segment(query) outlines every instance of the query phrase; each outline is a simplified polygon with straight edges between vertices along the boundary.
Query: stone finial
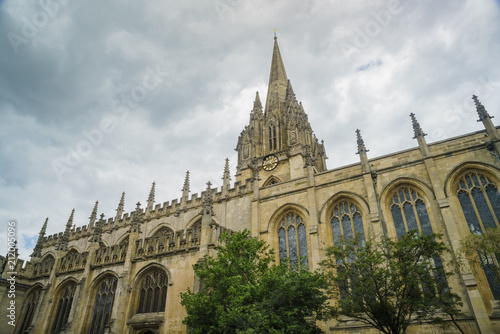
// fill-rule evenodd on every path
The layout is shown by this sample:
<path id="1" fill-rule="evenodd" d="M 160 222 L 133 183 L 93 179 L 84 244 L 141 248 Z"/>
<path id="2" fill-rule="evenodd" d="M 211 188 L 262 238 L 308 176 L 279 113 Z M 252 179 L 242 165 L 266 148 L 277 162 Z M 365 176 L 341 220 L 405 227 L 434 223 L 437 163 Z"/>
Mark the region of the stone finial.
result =
<path id="1" fill-rule="evenodd" d="M 364 152 L 368 152 L 370 151 L 366 149 L 363 138 L 362 137 L 359 129 L 356 129 L 357 141 L 357 146 L 358 150 L 356 153 L 356 154 L 360 154 Z"/>
<path id="2" fill-rule="evenodd" d="M 34 257 L 41 258 L 42 254 L 43 245 L 43 241 L 46 231 L 48 221 L 48 217 L 47 217 L 39 233 L 39 238 L 38 236 L 37 242 L 33 250 L 33 252 L 30 257 Z"/>
<path id="3" fill-rule="evenodd" d="M 125 192 L 123 192 L 117 209 L 116 210 L 117 212 L 115 218 L 115 222 L 117 222 L 122 219 L 122 215 L 124 210 L 124 204 Z"/>
<path id="4" fill-rule="evenodd" d="M 140 209 L 141 203 L 139 202 L 137 202 L 135 211 L 132 214 L 132 219 L 131 226 L 129 232 L 141 233 L 140 225 L 142 220 L 142 215 L 143 215 L 141 207 Z"/>
<path id="5" fill-rule="evenodd" d="M 486 119 L 490 119 L 494 117 L 492 116 L 490 116 L 483 105 L 480 103 L 476 95 L 473 95 L 472 98 L 474 101 L 479 118 L 478 122 L 482 121 Z"/>
<path id="6" fill-rule="evenodd" d="M 70 232 L 73 224 L 74 215 L 75 209 L 73 209 L 66 225 L 65 231 L 64 232 L 60 239 L 58 244 L 57 249 L 63 251 L 67 250 L 68 245 L 69 241 Z"/>
<path id="7" fill-rule="evenodd" d="M 213 215 L 213 199 L 211 185 L 212 185 L 210 181 L 207 182 L 207 187 L 204 195 L 203 202 L 203 206 L 201 214 L 204 215 Z"/>
<path id="8" fill-rule="evenodd" d="M 93 242 L 99 243 L 102 241 L 102 237 L 103 227 L 105 222 L 104 217 L 105 215 L 102 213 L 100 216 L 100 218 L 95 225 L 94 232 L 92 237 L 90 241 Z"/>
<path id="9" fill-rule="evenodd" d="M 89 227 L 91 227 L 93 226 L 95 222 L 97 217 L 98 201 L 96 201 L 90 217 L 89 218 Z"/>
<path id="10" fill-rule="evenodd" d="M 413 129 L 414 131 L 414 135 L 413 139 L 426 136 L 427 134 L 423 132 L 422 127 L 421 129 L 420 125 L 416 119 L 414 112 L 409 115 L 411 117 Z"/>

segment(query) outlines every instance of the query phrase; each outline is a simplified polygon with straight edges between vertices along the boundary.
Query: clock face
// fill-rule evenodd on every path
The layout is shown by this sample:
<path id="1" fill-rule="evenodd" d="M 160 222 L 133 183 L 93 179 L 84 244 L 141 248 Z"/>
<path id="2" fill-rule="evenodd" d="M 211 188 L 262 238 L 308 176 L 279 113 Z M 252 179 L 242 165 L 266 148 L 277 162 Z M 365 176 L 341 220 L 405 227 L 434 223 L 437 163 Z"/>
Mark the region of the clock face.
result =
<path id="1" fill-rule="evenodd" d="M 276 168 L 279 162 L 279 161 L 276 155 L 272 154 L 265 157 L 264 157 L 262 165 L 262 168 L 267 171 L 270 171 Z"/>

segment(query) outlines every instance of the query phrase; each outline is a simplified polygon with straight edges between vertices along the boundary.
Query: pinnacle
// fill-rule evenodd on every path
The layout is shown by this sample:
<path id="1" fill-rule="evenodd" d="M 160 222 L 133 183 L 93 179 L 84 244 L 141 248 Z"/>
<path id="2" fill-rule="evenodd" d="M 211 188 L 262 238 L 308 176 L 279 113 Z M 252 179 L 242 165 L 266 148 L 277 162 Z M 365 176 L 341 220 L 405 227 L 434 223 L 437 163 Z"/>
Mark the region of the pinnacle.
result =
<path id="1" fill-rule="evenodd" d="M 416 114 L 412 113 L 410 115 L 414 132 L 414 139 L 420 137 L 426 136 L 428 134 L 425 134 L 420 126 L 420 125 L 416 119 L 415 115 Z"/>
<path id="2" fill-rule="evenodd" d="M 359 154 L 363 152 L 368 152 L 368 151 L 365 146 L 364 141 L 361 135 L 361 133 L 359 129 L 356 129 L 357 141 L 358 150 L 357 154 Z"/>
<path id="3" fill-rule="evenodd" d="M 189 173 L 190 175 L 189 169 L 186 173 L 184 184 L 182 191 L 185 192 L 190 192 L 190 186 Z"/>
<path id="4" fill-rule="evenodd" d="M 493 117 L 489 115 L 485 108 L 478 99 L 476 95 L 473 95 L 472 98 L 474 101 L 476 108 L 476 110 L 479 116 L 479 120 L 477 121 L 481 121 L 485 119 L 489 119 L 493 118 Z"/>
<path id="5" fill-rule="evenodd" d="M 152 185 L 149 196 L 148 197 L 148 203 L 150 203 L 154 202 L 155 198 L 155 182 L 153 182 Z"/>

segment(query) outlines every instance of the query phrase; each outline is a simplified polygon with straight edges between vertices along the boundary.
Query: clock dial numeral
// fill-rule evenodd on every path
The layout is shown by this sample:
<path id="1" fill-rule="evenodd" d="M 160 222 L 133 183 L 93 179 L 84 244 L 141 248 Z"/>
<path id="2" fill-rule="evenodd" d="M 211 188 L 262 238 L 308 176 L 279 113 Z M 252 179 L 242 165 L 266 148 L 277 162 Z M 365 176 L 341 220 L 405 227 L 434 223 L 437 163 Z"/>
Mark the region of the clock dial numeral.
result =
<path id="1" fill-rule="evenodd" d="M 276 155 L 272 154 L 267 156 L 263 159 L 262 168 L 267 171 L 270 171 L 276 168 L 279 162 L 279 161 Z"/>

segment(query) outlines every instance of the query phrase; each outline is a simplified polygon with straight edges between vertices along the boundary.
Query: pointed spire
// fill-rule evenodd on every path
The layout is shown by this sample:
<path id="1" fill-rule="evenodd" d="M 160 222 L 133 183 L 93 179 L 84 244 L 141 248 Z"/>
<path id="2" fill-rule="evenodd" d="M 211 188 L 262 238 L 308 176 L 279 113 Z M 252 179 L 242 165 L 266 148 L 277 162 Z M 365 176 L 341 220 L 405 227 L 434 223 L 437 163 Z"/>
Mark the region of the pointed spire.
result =
<path id="1" fill-rule="evenodd" d="M 39 233 L 39 238 L 38 236 L 37 242 L 33 250 L 33 252 L 31 255 L 31 257 L 35 257 L 40 258 L 42 257 L 42 253 L 44 237 L 45 235 L 48 221 L 48 217 L 47 217 Z"/>
<path id="2" fill-rule="evenodd" d="M 415 115 L 416 114 L 412 113 L 410 115 L 412 122 L 413 129 L 414 131 L 414 135 L 413 139 L 426 136 L 427 134 L 423 132 L 423 131 L 420 126 L 420 125 L 416 119 Z"/>
<path id="3" fill-rule="evenodd" d="M 262 104 L 259 95 L 258 91 L 257 90 L 256 95 L 254 102 L 254 106 L 253 108 L 254 112 L 258 111 L 262 112 Z"/>
<path id="4" fill-rule="evenodd" d="M 189 196 L 190 188 L 190 181 L 189 176 L 190 174 L 189 169 L 186 173 L 185 179 L 184 181 L 184 185 L 182 189 L 182 195 L 181 202 L 187 202 Z"/>
<path id="5" fill-rule="evenodd" d="M 102 213 L 100 216 L 100 218 L 95 225 L 94 232 L 92 237 L 90 241 L 98 243 L 102 241 L 102 237 L 103 227 L 105 222 L 104 217 L 105 215 Z"/>
<path id="6" fill-rule="evenodd" d="M 66 225 L 66 226 L 65 230 L 63 234 L 60 238 L 57 249 L 63 251 L 67 250 L 67 245 L 68 247 L 70 233 L 73 223 L 75 209 L 73 209 Z"/>
<path id="7" fill-rule="evenodd" d="M 489 115 L 485 108 L 479 101 L 476 95 L 473 95 L 472 98 L 474 101 L 479 118 L 478 122 L 486 119 L 490 119 L 493 118 L 493 117 Z"/>
<path id="8" fill-rule="evenodd" d="M 155 182 L 153 182 L 152 185 L 149 196 L 148 197 L 146 210 L 149 212 L 150 211 L 152 211 L 155 199 Z"/>
<path id="9" fill-rule="evenodd" d="M 357 140 L 357 144 L 358 150 L 356 153 L 356 154 L 360 154 L 364 152 L 368 152 L 369 150 L 366 149 L 363 138 L 362 137 L 359 129 L 356 129 Z"/>
<path id="10" fill-rule="evenodd" d="M 230 178 L 229 159 L 227 158 L 226 157 L 225 162 L 224 171 L 222 181 L 223 179 L 223 190 L 228 190 L 230 186 L 230 182 L 231 178 Z"/>
<path id="11" fill-rule="evenodd" d="M 89 228 L 93 227 L 97 217 L 98 201 L 96 201 L 92 212 L 90 217 L 89 218 Z"/>
<path id="12" fill-rule="evenodd" d="M 124 210 L 124 204 L 125 192 L 123 192 L 117 209 L 116 210 L 117 212 L 115 218 L 115 222 L 117 222 L 122 219 L 122 215 Z"/>
<path id="13" fill-rule="evenodd" d="M 286 93 L 287 81 L 287 77 L 285 69 L 277 41 L 277 37 L 275 35 L 274 40 L 274 44 L 268 89 L 267 100 L 266 98 L 265 115 L 269 112 L 280 108 L 280 104 L 284 102 Z"/>

